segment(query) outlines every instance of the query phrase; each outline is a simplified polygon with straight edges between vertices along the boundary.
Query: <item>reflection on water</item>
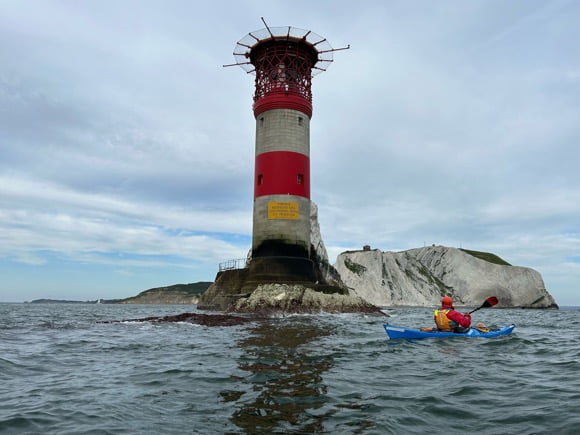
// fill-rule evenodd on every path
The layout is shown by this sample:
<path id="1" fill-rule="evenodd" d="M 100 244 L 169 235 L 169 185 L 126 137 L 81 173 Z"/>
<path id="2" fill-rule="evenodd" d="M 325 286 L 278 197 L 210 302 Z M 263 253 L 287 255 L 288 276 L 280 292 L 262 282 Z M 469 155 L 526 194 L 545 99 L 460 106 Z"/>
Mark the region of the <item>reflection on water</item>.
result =
<path id="1" fill-rule="evenodd" d="M 327 401 L 327 388 L 323 382 L 323 375 L 332 365 L 332 357 L 317 352 L 316 340 L 331 334 L 333 329 L 306 318 L 303 324 L 285 324 L 284 319 L 273 319 L 260 324 L 250 331 L 251 336 L 238 343 L 243 352 L 239 360 L 239 368 L 249 374 L 241 380 L 246 385 L 245 392 L 227 391 L 221 392 L 225 401 L 239 401 L 231 418 L 234 424 L 248 433 L 265 433 L 273 431 L 289 431 L 312 432 L 323 431 L 322 425 L 325 415 L 319 413 Z"/>

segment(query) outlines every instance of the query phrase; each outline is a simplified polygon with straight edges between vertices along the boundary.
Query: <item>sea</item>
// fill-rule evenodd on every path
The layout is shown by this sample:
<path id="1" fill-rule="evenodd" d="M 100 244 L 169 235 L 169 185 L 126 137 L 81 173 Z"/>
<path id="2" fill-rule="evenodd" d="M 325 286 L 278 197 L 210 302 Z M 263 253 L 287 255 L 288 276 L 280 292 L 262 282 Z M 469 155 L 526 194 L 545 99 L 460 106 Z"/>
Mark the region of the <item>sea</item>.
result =
<path id="1" fill-rule="evenodd" d="M 432 326 L 432 310 L 420 308 L 385 308 L 386 317 L 358 314 L 289 315 L 232 326 L 203 326 L 186 323 L 135 322 L 129 319 L 200 312 L 192 305 L 26 304 L 0 304 L 0 434 L 221 434 L 321 433 L 338 434 L 580 434 L 580 307 L 566 307 L 560 310 L 482 309 L 473 314 L 473 321 L 496 327 L 516 323 L 513 335 L 491 339 L 455 337 L 451 339 L 389 340 L 382 325 L 386 322 L 409 327 Z"/>

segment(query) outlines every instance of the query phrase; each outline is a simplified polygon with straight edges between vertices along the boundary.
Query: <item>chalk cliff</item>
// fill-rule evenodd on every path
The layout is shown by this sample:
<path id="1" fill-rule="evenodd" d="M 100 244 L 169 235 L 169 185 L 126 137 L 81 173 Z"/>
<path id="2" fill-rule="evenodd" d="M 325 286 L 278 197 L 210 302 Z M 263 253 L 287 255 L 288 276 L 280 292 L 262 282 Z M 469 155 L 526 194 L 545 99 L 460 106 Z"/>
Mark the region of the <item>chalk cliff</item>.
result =
<path id="1" fill-rule="evenodd" d="M 558 308 L 556 302 L 546 289 L 541 275 L 531 268 L 512 266 L 493 254 L 441 246 L 432 246 L 399 252 L 384 252 L 377 250 L 348 251 L 339 255 L 334 266 L 339 273 L 342 280 L 352 294 L 360 297 L 373 304 L 381 306 L 433 306 L 438 304 L 442 295 L 451 295 L 458 305 L 479 306 L 488 296 L 497 296 L 500 301 L 499 307 L 548 308 Z"/>

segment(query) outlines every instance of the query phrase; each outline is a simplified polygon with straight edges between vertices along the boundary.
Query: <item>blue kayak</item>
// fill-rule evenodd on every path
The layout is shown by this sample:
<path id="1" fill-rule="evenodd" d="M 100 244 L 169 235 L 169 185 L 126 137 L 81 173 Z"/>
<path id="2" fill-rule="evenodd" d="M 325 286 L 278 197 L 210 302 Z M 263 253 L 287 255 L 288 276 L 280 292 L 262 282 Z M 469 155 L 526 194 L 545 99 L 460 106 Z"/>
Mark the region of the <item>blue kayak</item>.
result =
<path id="1" fill-rule="evenodd" d="M 396 326 L 388 323 L 383 325 L 390 339 L 413 339 L 436 338 L 459 337 L 476 337 L 491 338 L 510 334 L 516 326 L 514 324 L 508 325 L 498 329 L 486 331 L 481 331 L 475 328 L 470 328 L 465 332 L 461 333 L 437 331 L 420 330 Z"/>

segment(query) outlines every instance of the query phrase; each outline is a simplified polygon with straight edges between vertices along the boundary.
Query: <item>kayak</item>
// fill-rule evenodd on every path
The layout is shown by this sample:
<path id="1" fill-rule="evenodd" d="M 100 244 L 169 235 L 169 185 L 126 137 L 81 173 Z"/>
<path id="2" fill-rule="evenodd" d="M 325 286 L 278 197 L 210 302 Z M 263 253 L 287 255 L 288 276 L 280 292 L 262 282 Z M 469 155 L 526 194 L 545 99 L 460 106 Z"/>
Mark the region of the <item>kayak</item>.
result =
<path id="1" fill-rule="evenodd" d="M 481 331 L 475 328 L 469 328 L 466 332 L 460 333 L 440 331 L 421 330 L 401 327 L 386 323 L 384 326 L 386 332 L 390 339 L 413 339 L 436 338 L 461 337 L 476 337 L 491 338 L 510 334 L 515 327 L 515 324 L 508 325 L 501 328 L 487 331 Z"/>

